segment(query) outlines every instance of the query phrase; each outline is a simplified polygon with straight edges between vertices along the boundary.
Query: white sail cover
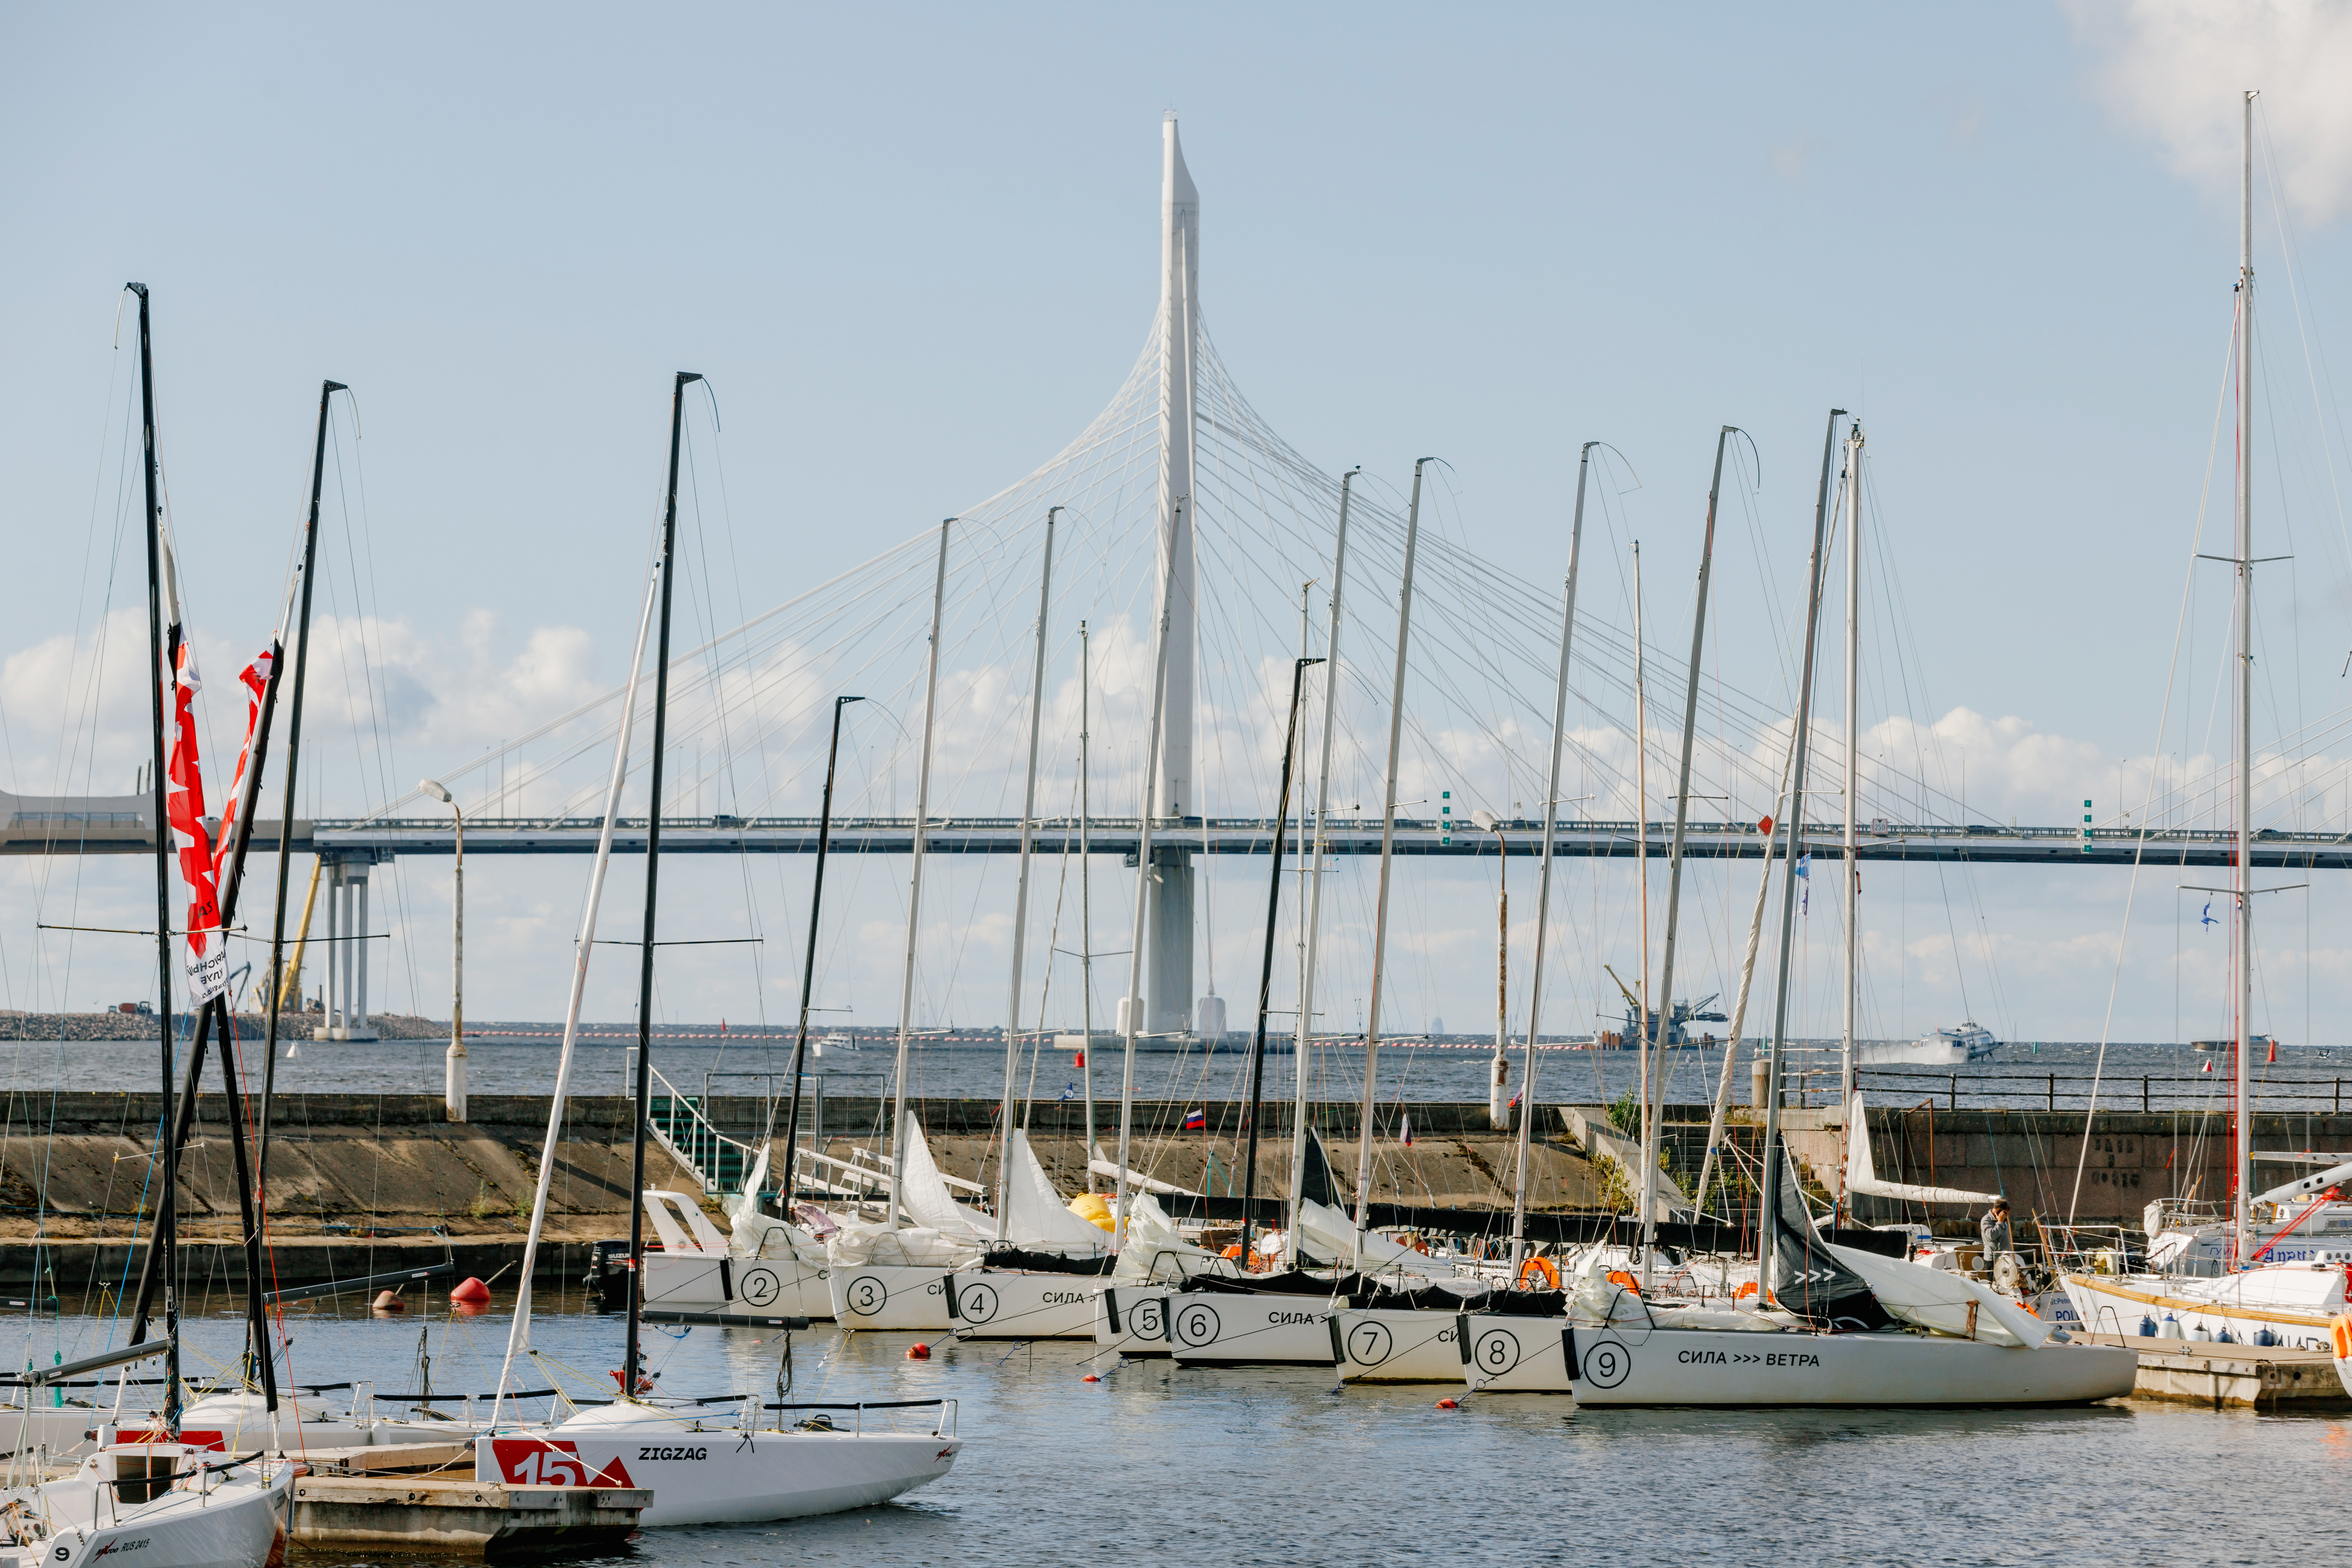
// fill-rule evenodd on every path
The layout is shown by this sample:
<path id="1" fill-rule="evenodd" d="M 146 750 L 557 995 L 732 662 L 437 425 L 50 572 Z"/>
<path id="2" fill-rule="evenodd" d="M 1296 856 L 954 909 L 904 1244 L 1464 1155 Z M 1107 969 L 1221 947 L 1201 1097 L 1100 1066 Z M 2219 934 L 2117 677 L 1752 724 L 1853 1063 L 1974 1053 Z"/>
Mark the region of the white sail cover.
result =
<path id="1" fill-rule="evenodd" d="M 1121 1245 L 1113 1278 L 1122 1283 L 1152 1280 L 1173 1283 L 1196 1273 L 1236 1274 L 1236 1264 L 1181 1239 L 1165 1212 L 1149 1193 L 1132 1190 L 1128 1194 L 1124 1240 Z"/>
<path id="2" fill-rule="evenodd" d="M 1096 1256 L 1110 1248 L 1109 1233 L 1067 1209 L 1036 1157 L 1024 1131 L 1015 1129 L 1008 1138 L 1006 1194 L 1007 1221 L 1003 1239 L 1019 1247 Z"/>
<path id="3" fill-rule="evenodd" d="M 1354 1251 L 1355 1229 L 1352 1218 L 1338 1210 L 1309 1201 L 1300 1205 L 1297 1227 L 1303 1234 L 1307 1251 L 1339 1265 L 1344 1263 Z M 1363 1237 L 1362 1273 L 1374 1273 L 1394 1268 L 1433 1279 L 1455 1274 L 1453 1265 L 1369 1232 Z"/>
<path id="4" fill-rule="evenodd" d="M 1997 1343 L 2013 1343 L 2035 1350 L 2049 1339 L 2051 1325 L 2011 1299 L 1954 1272 L 1825 1243 L 1826 1251 L 1864 1280 L 1890 1315 L 1936 1331 Z"/>
<path id="5" fill-rule="evenodd" d="M 1989 1205 L 1998 1200 L 1998 1194 L 1952 1188 L 1880 1181 L 1875 1177 L 1868 1134 L 1866 1113 L 1862 1095 L 1857 1090 L 1849 1103 L 1845 1189 L 1849 1195 L 1861 1194 L 1926 1204 Z"/>
<path id="6" fill-rule="evenodd" d="M 993 1225 L 985 1216 L 955 1203 L 941 1177 L 921 1129 L 910 1120 L 906 1132 L 905 1186 L 901 1207 L 919 1225 L 953 1238 L 977 1240 L 992 1234 Z"/>

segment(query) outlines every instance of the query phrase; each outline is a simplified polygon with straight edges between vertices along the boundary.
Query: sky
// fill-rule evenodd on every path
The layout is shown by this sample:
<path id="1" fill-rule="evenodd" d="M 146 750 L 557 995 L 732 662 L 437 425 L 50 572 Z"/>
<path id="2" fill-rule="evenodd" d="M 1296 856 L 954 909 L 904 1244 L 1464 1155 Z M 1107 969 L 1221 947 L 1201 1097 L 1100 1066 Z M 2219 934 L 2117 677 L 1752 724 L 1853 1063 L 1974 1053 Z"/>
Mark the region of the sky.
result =
<path id="1" fill-rule="evenodd" d="M 192 622 L 215 683 L 205 720 L 215 771 L 235 736 L 219 689 L 271 623 L 308 482 L 319 380 L 347 382 L 329 482 L 324 693 L 320 810 L 357 814 L 610 688 L 624 676 L 660 486 L 672 372 L 706 374 L 719 418 L 694 472 L 724 485 L 705 583 L 714 625 L 779 605 L 1011 483 L 1066 445 L 1118 390 L 1157 303 L 1160 121 L 1174 112 L 1202 203 L 1202 315 L 1225 365 L 1260 415 L 1313 464 L 1398 496 L 1418 455 L 1443 455 L 1448 526 L 1484 558 L 1556 581 L 1577 447 L 1606 439 L 1641 482 L 1623 521 L 1643 535 L 1655 647 L 1678 645 L 1717 429 L 1743 428 L 1742 563 L 1718 582 L 1718 657 L 1748 690 L 1779 692 L 1826 410 L 1852 409 L 1869 431 L 1884 632 L 1912 651 L 1868 678 L 1864 727 L 1934 730 L 1967 758 L 1970 814 L 2063 825 L 2088 795 L 2106 821 L 2158 765 L 2226 757 L 2227 573 L 2192 558 L 2227 546 L 2230 431 L 2219 414 L 2236 273 L 2237 92 L 2260 86 L 2258 520 L 2265 538 L 2258 737 L 2308 789 L 2273 791 L 2281 824 L 2315 826 L 2348 809 L 2336 731 L 2352 634 L 2343 428 L 2327 358 L 2342 340 L 2352 183 L 2352 7 L 2077 3 L 1790 21 L 1747 8 L 1479 7 L 792 7 L 14 8 L 0 22 L 0 187 L 17 241 L 0 255 L 0 484 L 16 589 L 0 648 L 8 788 L 127 791 L 145 744 L 124 414 L 136 374 L 120 283 L 153 288 L 161 442 Z M 1874 1026 L 1895 1035 L 1990 1012 L 2019 1037 L 2166 1039 L 2214 1031 L 2222 952 L 2170 877 L 1986 871 L 1959 891 L 1911 872 L 1864 896 Z M 95 1006 L 152 988 L 135 943 L 37 931 L 135 916 L 141 868 L 12 861 L 0 875 L 0 959 L 10 1006 Z M 585 863 L 482 862 L 469 879 L 469 1015 L 558 1016 Z M 681 954 L 668 1016 L 785 1017 L 795 1001 L 803 867 L 725 862 L 676 872 L 680 908 L 767 936 L 757 959 Z M 1398 1014 L 1475 1029 L 1492 1009 L 1492 869 L 1414 884 Z M 995 1020 L 1008 925 L 1002 869 L 943 873 L 918 1004 L 928 1020 Z M 2272 1027 L 2310 1039 L 2352 994 L 2351 905 L 2324 884 L 2259 939 Z M 824 989 L 861 1024 L 894 1017 L 902 891 L 877 868 L 851 879 Z M 400 867 L 380 999 L 438 1015 L 447 982 L 446 866 Z M 1584 1028 L 1629 940 L 1622 871 L 1576 872 L 1565 1028 Z M 1212 939 L 1223 994 L 1247 990 L 1260 872 L 1218 868 Z M 1710 987 L 1733 967 L 1751 884 L 1701 879 Z M 1622 536 L 1612 533 L 1589 616 L 1624 623 Z M 615 963 L 593 981 L 591 1016 L 627 1016 L 635 979 Z M 1108 867 L 1095 901 L 1121 911 L 1128 879 Z M 1097 945 L 1124 947 L 1123 915 L 1097 914 Z"/>

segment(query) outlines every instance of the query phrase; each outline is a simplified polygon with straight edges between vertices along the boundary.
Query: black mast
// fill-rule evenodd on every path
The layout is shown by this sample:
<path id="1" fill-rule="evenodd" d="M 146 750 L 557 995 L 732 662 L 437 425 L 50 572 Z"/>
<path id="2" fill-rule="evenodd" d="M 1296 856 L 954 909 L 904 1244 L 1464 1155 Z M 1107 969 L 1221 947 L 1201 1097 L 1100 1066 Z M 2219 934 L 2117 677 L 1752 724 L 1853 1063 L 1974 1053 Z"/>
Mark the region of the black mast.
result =
<path id="1" fill-rule="evenodd" d="M 278 837 L 275 909 L 268 993 L 267 1047 L 257 1119 L 257 1181 L 266 1184 L 276 1056 L 282 1002 L 285 926 L 289 893 L 292 825 L 297 810 L 296 785 L 325 449 L 329 426 L 329 403 L 333 392 L 348 390 L 343 384 L 322 382 L 314 458 L 313 478 L 304 538 L 294 649 L 282 812 Z"/>
<path id="2" fill-rule="evenodd" d="M 172 1286 L 176 1221 L 177 1141 L 174 1129 L 170 829 L 166 814 L 167 766 L 163 683 L 171 678 L 164 646 L 160 494 L 152 367 L 152 345 L 149 289 L 142 283 L 125 284 L 139 299 L 139 332 L 147 545 L 152 712 L 153 730 L 153 829 L 155 840 L 159 999 L 163 1143 L 154 1228 L 142 1264 L 140 1306 L 129 1342 L 144 1341 L 149 1302 L 158 1279 L 163 1282 L 166 1341 L 163 1412 L 165 1434 L 176 1437 L 182 1400 L 176 1293 Z"/>
<path id="3" fill-rule="evenodd" d="M 1241 1251 L 1242 1267 L 1247 1268 L 1254 1229 L 1255 1180 L 1272 967 L 1283 870 L 1282 863 L 1300 694 L 1305 668 L 1324 662 L 1320 658 L 1298 658 L 1294 663 L 1294 676 L 1276 811 L 1269 894 L 1252 1058 Z M 1297 1253 L 1294 1245 L 1291 1255 L 1295 1262 Z"/>
<path id="4" fill-rule="evenodd" d="M 802 1100 L 801 1081 L 808 1034 L 824 872 L 829 846 L 830 820 L 843 710 L 846 705 L 866 700 L 861 696 L 836 696 L 822 804 L 802 994 L 792 1068 L 788 1118 L 779 1187 L 780 1206 L 786 1220 L 792 1217 L 794 1145 Z M 768 1142 L 772 1149 L 773 1135 L 771 1124 Z"/>
<path id="5" fill-rule="evenodd" d="M 676 507 L 682 431 L 683 388 L 702 379 L 697 373 L 676 373 L 664 528 L 658 566 L 661 586 L 648 810 L 638 1046 L 635 1079 L 631 1204 L 629 1294 L 621 1397 L 634 1400 L 637 1391 L 643 1296 L 643 1201 L 646 1139 L 650 1114 L 650 1016 L 653 995 L 657 879 L 676 525 Z"/>

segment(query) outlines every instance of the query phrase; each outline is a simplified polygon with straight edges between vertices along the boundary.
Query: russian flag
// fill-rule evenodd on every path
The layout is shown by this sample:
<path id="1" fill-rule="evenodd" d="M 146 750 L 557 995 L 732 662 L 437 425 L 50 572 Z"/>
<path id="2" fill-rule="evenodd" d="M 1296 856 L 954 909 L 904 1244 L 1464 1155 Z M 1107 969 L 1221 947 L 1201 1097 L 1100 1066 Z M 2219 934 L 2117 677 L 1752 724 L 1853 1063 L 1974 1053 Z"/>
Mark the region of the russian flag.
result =
<path id="1" fill-rule="evenodd" d="M 1204 1110 L 1196 1109 L 1187 1114 L 1181 1125 L 1182 1131 L 1206 1131 L 1207 1122 Z"/>

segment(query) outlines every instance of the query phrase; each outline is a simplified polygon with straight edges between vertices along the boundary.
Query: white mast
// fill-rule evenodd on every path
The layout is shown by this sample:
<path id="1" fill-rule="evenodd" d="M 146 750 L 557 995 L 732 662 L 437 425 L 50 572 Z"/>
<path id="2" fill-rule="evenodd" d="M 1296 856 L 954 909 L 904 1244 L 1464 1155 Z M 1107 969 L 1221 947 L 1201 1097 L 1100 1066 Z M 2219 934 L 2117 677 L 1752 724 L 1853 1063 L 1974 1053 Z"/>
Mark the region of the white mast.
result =
<path id="1" fill-rule="evenodd" d="M 1094 1098 L 1092 1089 L 1093 1051 L 1091 964 L 1089 746 L 1090 713 L 1090 647 L 1087 623 L 1079 623 L 1081 721 L 1078 760 L 1079 837 L 1081 887 L 1081 1018 L 1083 1036 L 1081 1081 L 1084 1089 L 1085 1144 L 1080 1163 L 1085 1172 L 1086 1192 L 1094 1192 L 1092 1163 L 1096 1156 Z"/>
<path id="2" fill-rule="evenodd" d="M 1665 1073 L 1664 1054 L 1673 1019 L 1673 989 L 1698 702 L 1703 668 L 1704 637 L 1708 606 L 1712 556 L 1724 449 L 1736 427 L 1725 426 L 1719 433 L 1697 579 L 1670 859 L 1668 897 L 1660 985 L 1660 1010 L 1650 1056 L 1656 1068 L 1658 1085 L 1655 1104 L 1645 1108 L 1643 1131 L 1643 1191 L 1642 1223 L 1642 1283 L 1646 1292 L 1652 1279 Z"/>
<path id="3" fill-rule="evenodd" d="M 1521 1086 L 1521 1104 L 1515 1180 L 1512 1267 L 1514 1283 L 1525 1258 L 1525 1224 L 1531 1150 L 1531 1131 L 1535 1114 L 1534 1082 L 1535 1052 L 1538 1032 L 1549 905 L 1564 736 L 1565 714 L 1580 548 L 1581 525 L 1591 450 L 1596 443 L 1587 442 L 1580 451 L 1578 489 L 1571 530 L 1570 555 L 1565 584 L 1559 671 L 1556 685 L 1550 763 L 1542 806 L 1544 826 L 1539 875 L 1534 951 L 1530 973 L 1530 1009 Z"/>
<path id="4" fill-rule="evenodd" d="M 1416 459 L 1406 530 L 1388 751 L 1381 857 L 1376 900 L 1375 931 L 1365 1046 L 1365 1089 L 1361 1106 L 1352 1266 L 1360 1269 L 1370 1196 L 1380 1017 L 1388 925 L 1404 691 L 1417 538 L 1418 511 L 1423 468 L 1430 458 Z"/>
<path id="5" fill-rule="evenodd" d="M 893 1148 L 889 1226 L 898 1229 L 904 1211 L 903 1191 L 908 1144 L 906 1121 L 913 998 L 930 776 L 949 541 L 954 517 L 942 521 L 928 654 L 923 731 L 919 756 L 917 802 L 911 837 L 910 887 L 898 1034 L 891 1129 Z"/>
<path id="6" fill-rule="evenodd" d="M 1171 605 L 1177 588 L 1177 574 L 1163 569 L 1161 599 L 1154 634 L 1153 701 L 1143 763 L 1144 795 L 1138 824 L 1137 879 L 1129 979 L 1118 1018 L 1123 1045 L 1119 1130 L 1115 1180 L 1116 1237 L 1122 1246 L 1126 1237 L 1137 1037 L 1143 1018 L 1143 955 L 1152 931 L 1155 871 L 1151 858 L 1153 820 L 1158 807 L 1159 754 L 1164 737 L 1170 656 Z M 1190 498 L 1179 496 L 1175 503 L 1180 513 Z M 1172 874 L 1176 868 L 1160 868 L 1161 872 Z"/>
<path id="7" fill-rule="evenodd" d="M 531 1289 L 537 1248 L 543 1227 L 574 1056 L 585 984 L 626 773 L 646 647 L 660 586 L 661 553 L 656 550 L 634 646 L 632 678 L 625 689 L 602 826 L 575 950 L 575 965 L 567 1002 L 563 1036 L 551 1097 L 549 1124 L 541 1156 L 509 1335 L 490 1418 L 491 1426 L 497 1426 L 515 1358 L 529 1350 Z"/>
<path id="8" fill-rule="evenodd" d="M 1192 779 L 1197 595 L 1193 515 L 1196 405 L 1199 197 L 1182 159 L 1176 119 L 1171 114 L 1163 122 L 1162 254 L 1160 516 L 1163 536 L 1160 566 L 1167 614 L 1166 702 L 1157 785 L 1160 816 L 1180 819 L 1197 812 Z M 1148 1031 L 1181 1032 L 1189 1027 L 1192 1007 L 1194 872 L 1189 853 L 1171 844 L 1167 866 L 1139 868 L 1153 891 Z"/>
<path id="9" fill-rule="evenodd" d="M 1020 832 L 1009 1002 L 1005 1029 L 1006 1064 L 999 1136 L 1003 1141 L 996 1197 L 998 1240 L 1009 1242 L 1010 1141 L 1020 1037 L 1019 1031 L 1041 722 L 1050 595 L 1055 518 L 1062 507 L 1049 507 L 1046 516 L 1033 678 L 1029 742 Z"/>
<path id="10" fill-rule="evenodd" d="M 1489 1119 L 1493 1129 L 1507 1130 L 1507 1091 L 1508 1079 L 1507 1045 L 1507 841 L 1499 822 L 1494 829 L 1498 853 L 1497 948 L 1497 1005 L 1493 1055 L 1490 1066 Z"/>
<path id="11" fill-rule="evenodd" d="M 1301 860 L 1308 865 L 1309 888 L 1304 904 L 1304 953 L 1295 1041 L 1295 1091 L 1289 1257 L 1296 1264 L 1309 1127 L 1310 1051 L 1332 753 L 1337 726 L 1337 689 L 1340 667 L 1339 645 L 1352 479 L 1360 464 L 1341 476 L 1327 641 L 1318 780 L 1311 852 Z"/>
<path id="12" fill-rule="evenodd" d="M 1646 716 L 1645 646 L 1643 630 L 1643 596 L 1639 541 L 1631 542 L 1634 648 L 1633 691 L 1637 752 L 1635 762 L 1637 802 L 1635 850 L 1641 961 L 1636 1010 L 1638 1100 L 1646 1122 L 1651 1091 L 1650 926 L 1646 862 L 1647 858 Z M 1647 1176 L 1637 1178 L 1644 1215 L 1648 1212 L 1650 1189 Z"/>
<path id="13" fill-rule="evenodd" d="M 2234 1261 L 2242 1267 L 2249 1253 L 2252 1220 L 2252 1133 L 2248 1098 L 2252 994 L 2251 874 L 2252 815 L 2251 717 L 2252 536 L 2251 518 L 2252 344 L 2253 293 L 2252 193 L 2252 111 L 2256 91 L 2243 93 L 2243 142 L 2242 178 L 2241 272 L 2238 288 L 2237 354 L 2238 410 L 2236 630 L 2238 642 L 2235 878 L 2238 887 L 2239 931 L 2233 981 L 2237 1014 L 2235 1092 L 2237 1101 Z"/>
<path id="14" fill-rule="evenodd" d="M 1841 1100 L 1850 1107 L 1857 1087 L 1857 1035 L 1859 979 L 1857 820 L 1859 517 L 1859 465 L 1864 440 L 1859 420 L 1850 423 L 1846 445 L 1847 529 L 1843 856 L 1844 951 L 1841 1073 Z"/>

